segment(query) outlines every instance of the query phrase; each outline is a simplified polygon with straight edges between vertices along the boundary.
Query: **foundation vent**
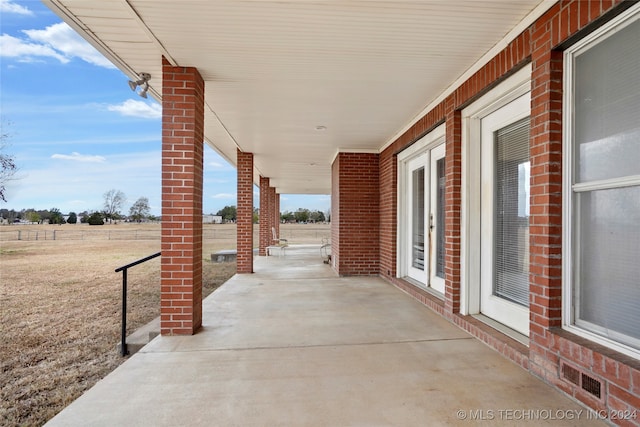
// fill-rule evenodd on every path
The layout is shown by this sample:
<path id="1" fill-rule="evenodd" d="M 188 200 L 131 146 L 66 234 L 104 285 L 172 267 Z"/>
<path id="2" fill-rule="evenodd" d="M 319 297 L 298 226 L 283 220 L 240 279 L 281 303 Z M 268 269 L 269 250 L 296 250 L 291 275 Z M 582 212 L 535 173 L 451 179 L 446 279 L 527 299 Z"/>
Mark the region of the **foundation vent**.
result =
<path id="1" fill-rule="evenodd" d="M 601 382 L 598 380 L 582 372 L 581 378 L 582 376 L 582 386 L 581 384 L 582 389 L 595 396 L 599 399 L 601 398 Z"/>
<path id="2" fill-rule="evenodd" d="M 571 366 L 566 364 L 562 364 L 561 368 L 562 370 L 562 377 L 566 380 L 574 384 L 579 386 L 580 384 L 580 372 L 576 369 Z"/>
<path id="3" fill-rule="evenodd" d="M 601 381 L 574 367 L 563 362 L 561 362 L 560 370 L 562 379 L 563 379 L 583 389 L 583 390 L 600 399 L 602 398 L 601 389 L 602 391 L 602 386 Z"/>

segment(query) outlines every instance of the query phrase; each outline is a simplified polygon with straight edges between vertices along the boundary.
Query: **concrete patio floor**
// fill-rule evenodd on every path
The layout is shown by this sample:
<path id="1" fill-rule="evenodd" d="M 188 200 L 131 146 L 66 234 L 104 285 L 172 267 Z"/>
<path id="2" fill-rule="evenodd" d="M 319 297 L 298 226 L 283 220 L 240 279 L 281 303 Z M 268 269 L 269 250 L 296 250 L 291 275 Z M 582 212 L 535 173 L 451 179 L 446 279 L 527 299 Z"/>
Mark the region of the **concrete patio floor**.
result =
<path id="1" fill-rule="evenodd" d="M 236 275 L 203 302 L 203 328 L 193 337 L 158 337 L 56 416 L 46 426 L 306 426 L 384 426 L 491 425 L 572 426 L 605 425 L 582 406 L 567 398 L 380 278 L 359 277 L 339 278 L 321 260 L 319 247 L 289 247 L 285 257 L 256 257 L 253 275 Z"/>

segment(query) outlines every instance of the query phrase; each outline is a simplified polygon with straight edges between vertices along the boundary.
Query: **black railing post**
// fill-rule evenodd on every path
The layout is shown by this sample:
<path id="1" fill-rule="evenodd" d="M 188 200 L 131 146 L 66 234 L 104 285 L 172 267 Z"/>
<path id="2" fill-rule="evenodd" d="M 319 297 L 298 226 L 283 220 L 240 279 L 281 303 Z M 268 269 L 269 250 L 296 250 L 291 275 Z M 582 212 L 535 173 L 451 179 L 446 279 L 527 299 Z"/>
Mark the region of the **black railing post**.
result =
<path id="1" fill-rule="evenodd" d="M 118 272 L 122 271 L 123 276 L 122 277 L 123 286 L 122 287 L 122 317 L 121 340 L 121 354 L 123 357 L 129 354 L 128 351 L 126 341 L 126 327 L 127 297 L 127 274 L 128 268 L 132 267 L 157 257 L 161 255 L 161 251 L 154 254 L 141 259 L 134 262 L 118 268 L 114 272 Z"/>
<path id="2" fill-rule="evenodd" d="M 125 356 L 128 355 L 128 352 L 126 340 L 126 326 L 127 294 L 127 273 L 128 269 L 126 268 L 122 270 L 123 275 L 122 276 L 122 318 L 121 341 L 121 356 Z"/>

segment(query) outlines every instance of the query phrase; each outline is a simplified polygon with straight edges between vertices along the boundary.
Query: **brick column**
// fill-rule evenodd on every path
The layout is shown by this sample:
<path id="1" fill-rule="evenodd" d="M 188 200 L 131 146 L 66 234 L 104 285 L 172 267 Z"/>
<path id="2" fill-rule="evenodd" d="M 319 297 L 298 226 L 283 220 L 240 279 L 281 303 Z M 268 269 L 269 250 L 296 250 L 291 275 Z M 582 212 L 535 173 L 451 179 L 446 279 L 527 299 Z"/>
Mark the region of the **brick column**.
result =
<path id="1" fill-rule="evenodd" d="M 379 275 L 380 255 L 379 247 L 380 209 L 379 202 L 380 198 L 379 177 L 379 155 L 370 153 L 340 153 L 332 165 L 332 219 L 331 223 L 332 237 L 332 263 L 339 275 Z"/>
<path id="2" fill-rule="evenodd" d="M 449 315 L 460 312 L 460 305 L 461 265 L 460 261 L 461 233 L 461 207 L 462 199 L 461 195 L 462 175 L 462 143 L 461 136 L 462 122 L 460 110 L 453 110 L 453 97 L 449 97 L 446 102 L 446 124 L 445 205 L 445 312 Z"/>
<path id="3" fill-rule="evenodd" d="M 275 228 L 277 233 L 277 219 L 278 213 L 277 215 L 276 200 L 276 192 L 275 187 L 269 187 L 269 206 L 270 220 L 269 222 L 270 226 L 269 228 L 270 236 L 273 237 L 272 229 Z"/>
<path id="4" fill-rule="evenodd" d="M 530 319 L 530 370 L 539 375 L 543 375 L 548 366 L 549 328 L 562 326 L 562 146 L 562 114 L 563 56 L 562 52 L 552 50 L 551 39 L 551 31 L 544 31 L 534 42 L 532 56 L 532 84 L 530 146 L 531 176 L 530 215 L 530 293 L 529 299 Z"/>
<path id="5" fill-rule="evenodd" d="M 248 273 L 253 273 L 253 153 L 245 153 L 238 150 L 237 153 L 237 273 L 241 274 Z"/>
<path id="6" fill-rule="evenodd" d="M 259 225 L 259 256 L 266 256 L 266 247 L 270 245 L 272 240 L 271 233 L 271 224 L 269 206 L 269 197 L 270 195 L 269 188 L 270 179 L 260 176 L 260 202 Z"/>
<path id="7" fill-rule="evenodd" d="M 202 212 L 204 117 L 204 82 L 197 69 L 189 67 L 173 67 L 163 57 L 162 118 L 162 174 L 161 279 L 161 334 L 166 335 L 190 335 L 200 328 L 202 321 Z"/>
<path id="8" fill-rule="evenodd" d="M 280 194 L 276 192 L 275 197 L 275 220 L 274 227 L 275 225 L 277 235 L 280 237 Z"/>

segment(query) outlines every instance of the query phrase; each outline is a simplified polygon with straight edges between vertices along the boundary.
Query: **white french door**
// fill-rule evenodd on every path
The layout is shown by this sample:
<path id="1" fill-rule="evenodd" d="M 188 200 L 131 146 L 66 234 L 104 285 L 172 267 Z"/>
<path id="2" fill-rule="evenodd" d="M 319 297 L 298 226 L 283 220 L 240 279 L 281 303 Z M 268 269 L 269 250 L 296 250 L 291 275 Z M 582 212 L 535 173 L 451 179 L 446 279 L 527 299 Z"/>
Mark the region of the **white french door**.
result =
<path id="1" fill-rule="evenodd" d="M 527 93 L 481 119 L 480 226 L 480 312 L 485 315 L 525 335 L 529 334 L 529 222 L 530 166 L 529 155 L 530 97 Z"/>
<path id="2" fill-rule="evenodd" d="M 405 257 L 407 276 L 416 281 L 423 286 L 444 295 L 444 223 L 445 167 L 445 145 L 442 143 L 426 150 L 406 162 L 405 175 L 407 200 L 404 207 L 406 220 Z"/>

